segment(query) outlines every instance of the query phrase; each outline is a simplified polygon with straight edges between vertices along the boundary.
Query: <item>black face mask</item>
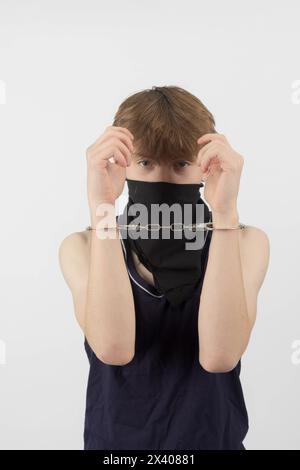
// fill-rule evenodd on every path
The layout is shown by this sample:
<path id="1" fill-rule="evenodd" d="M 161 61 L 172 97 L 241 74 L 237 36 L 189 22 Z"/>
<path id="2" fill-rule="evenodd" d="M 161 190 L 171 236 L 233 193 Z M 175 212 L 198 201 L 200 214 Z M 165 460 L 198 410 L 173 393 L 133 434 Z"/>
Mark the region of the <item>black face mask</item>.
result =
<path id="1" fill-rule="evenodd" d="M 208 231 L 197 232 L 193 231 L 178 231 L 180 237 L 176 238 L 175 231 L 164 229 L 165 236 L 169 238 L 163 238 L 163 229 L 161 228 L 155 233 L 144 228 L 140 228 L 135 234 L 140 236 L 134 240 L 130 235 L 133 231 L 127 229 L 125 234 L 121 228 L 122 237 L 127 237 L 130 246 L 137 255 L 141 263 L 152 273 L 156 289 L 166 297 L 172 305 L 177 306 L 192 295 L 203 274 L 207 244 L 203 242 L 207 238 Z M 189 184 L 181 184 L 165 182 L 149 182 L 126 179 L 128 186 L 128 202 L 123 213 L 119 217 L 119 224 L 138 224 L 140 219 L 142 219 L 141 225 L 151 224 L 172 225 L 176 229 L 182 228 L 181 223 L 188 224 L 207 222 L 211 221 L 211 213 L 208 207 L 202 199 L 199 190 L 203 183 Z M 163 218 L 161 210 L 154 221 L 151 217 L 151 204 L 165 204 L 170 207 L 167 217 Z M 130 214 L 129 210 L 132 204 L 144 204 L 148 211 L 146 219 L 142 217 L 142 213 L 138 210 Z M 182 211 L 177 212 L 177 218 L 171 208 L 172 204 L 178 204 Z M 193 249 L 186 249 L 186 243 L 190 243 Z M 196 204 L 203 206 L 196 211 Z M 189 211 L 185 208 L 184 204 L 189 204 Z M 141 238 L 143 232 L 147 238 Z M 159 227 L 152 225 L 153 230 Z"/>

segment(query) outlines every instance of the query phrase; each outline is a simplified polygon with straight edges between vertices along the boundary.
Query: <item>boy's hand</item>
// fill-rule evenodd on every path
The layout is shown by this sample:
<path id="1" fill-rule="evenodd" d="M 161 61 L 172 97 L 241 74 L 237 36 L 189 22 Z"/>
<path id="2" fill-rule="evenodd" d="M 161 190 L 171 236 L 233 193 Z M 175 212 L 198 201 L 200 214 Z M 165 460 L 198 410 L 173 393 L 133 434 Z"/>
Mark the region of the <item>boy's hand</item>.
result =
<path id="1" fill-rule="evenodd" d="M 197 155 L 197 163 L 203 172 L 202 178 L 205 182 L 204 196 L 211 208 L 213 213 L 216 217 L 222 217 L 226 218 L 228 216 L 232 218 L 237 214 L 237 201 L 240 179 L 244 161 L 244 158 L 232 148 L 224 135 L 215 133 L 208 133 L 198 139 L 197 143 L 202 146 Z"/>
<path id="2" fill-rule="evenodd" d="M 130 165 L 131 161 L 131 155 L 133 151 L 133 135 L 129 130 L 123 127 L 112 126 L 108 126 L 105 131 L 86 151 L 87 167 L 87 174 L 88 198 L 92 219 L 96 216 L 96 210 L 98 205 L 102 203 L 107 203 L 114 204 L 116 200 L 122 193 L 126 176 L 126 167 Z"/>

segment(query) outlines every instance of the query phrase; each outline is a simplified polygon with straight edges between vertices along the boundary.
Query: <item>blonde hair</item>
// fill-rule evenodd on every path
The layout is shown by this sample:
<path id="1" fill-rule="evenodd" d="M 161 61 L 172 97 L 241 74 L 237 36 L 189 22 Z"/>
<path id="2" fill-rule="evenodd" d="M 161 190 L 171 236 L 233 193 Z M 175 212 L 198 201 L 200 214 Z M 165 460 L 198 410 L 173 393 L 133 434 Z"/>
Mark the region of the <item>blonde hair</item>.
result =
<path id="1" fill-rule="evenodd" d="M 149 88 L 129 96 L 121 103 L 114 117 L 113 125 L 128 128 L 134 136 L 135 154 L 162 162 L 174 161 L 176 159 L 181 159 L 193 161 L 201 147 L 197 143 L 197 139 L 207 133 L 215 133 L 215 121 L 213 115 L 198 98 L 184 89 L 177 86 L 167 86 Z"/>

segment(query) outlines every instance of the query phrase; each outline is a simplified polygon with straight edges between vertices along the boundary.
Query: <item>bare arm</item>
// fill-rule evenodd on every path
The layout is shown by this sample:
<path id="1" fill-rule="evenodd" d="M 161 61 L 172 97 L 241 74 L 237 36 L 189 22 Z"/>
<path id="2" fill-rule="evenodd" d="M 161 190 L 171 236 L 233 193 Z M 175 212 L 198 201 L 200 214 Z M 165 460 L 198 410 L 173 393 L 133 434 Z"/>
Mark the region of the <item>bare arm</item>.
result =
<path id="1" fill-rule="evenodd" d="M 232 370 L 241 357 L 247 346 L 256 317 L 256 307 L 258 293 L 266 273 L 269 257 L 269 243 L 266 234 L 262 231 L 253 227 L 248 227 L 245 231 L 235 230 L 219 230 L 213 231 L 209 252 L 208 262 L 202 290 L 199 312 L 198 330 L 199 336 L 199 359 L 202 366 L 210 372 L 224 372 Z M 238 216 L 230 218 L 227 223 L 216 222 L 216 226 L 236 225 Z"/>
<path id="2" fill-rule="evenodd" d="M 199 360 L 204 369 L 210 372 L 226 372 L 231 370 L 236 366 L 247 346 L 256 316 L 256 307 L 258 293 L 266 273 L 269 259 L 269 244 L 267 235 L 260 229 L 248 226 L 245 230 L 213 230 L 209 250 L 208 261 L 200 299 L 198 323 L 199 349 Z M 228 227 L 235 226 L 240 222 L 237 207 L 237 201 L 242 170 L 244 162 L 243 156 L 233 149 L 224 134 L 210 133 L 202 136 L 196 141 L 202 146 L 197 157 L 202 170 L 202 179 L 206 182 L 204 196 L 212 208 L 213 222 L 216 227 Z"/>
<path id="3" fill-rule="evenodd" d="M 120 239 L 118 235 L 111 239 L 98 239 L 96 232 L 92 229 L 90 241 L 90 258 L 87 289 L 87 297 L 85 311 L 85 333 L 90 345 L 105 363 L 120 364 L 129 362 L 134 357 L 135 333 L 135 312 L 133 296 L 130 282 L 125 263 Z M 117 229 L 114 234 L 118 233 Z"/>
<path id="4" fill-rule="evenodd" d="M 135 314 L 134 301 L 130 282 L 123 254 L 119 233 L 116 229 L 109 232 L 113 237 L 100 238 L 95 230 L 72 234 L 64 239 L 59 250 L 59 256 L 61 268 L 66 281 L 72 292 L 76 316 L 89 344 L 99 359 L 108 364 L 115 365 L 123 365 L 129 362 L 134 356 L 135 343 Z M 110 225 L 116 221 L 115 202 L 123 190 L 125 179 L 125 167 L 131 163 L 130 153 L 133 148 L 131 140 L 133 136 L 127 129 L 113 126 L 108 126 L 105 131 L 87 151 L 88 179 L 88 195 L 91 218 L 91 224 L 93 228 L 99 227 L 98 223 L 105 217 L 105 221 Z M 113 155 L 114 162 L 109 161 Z M 102 213 L 96 211 L 100 209 Z"/>

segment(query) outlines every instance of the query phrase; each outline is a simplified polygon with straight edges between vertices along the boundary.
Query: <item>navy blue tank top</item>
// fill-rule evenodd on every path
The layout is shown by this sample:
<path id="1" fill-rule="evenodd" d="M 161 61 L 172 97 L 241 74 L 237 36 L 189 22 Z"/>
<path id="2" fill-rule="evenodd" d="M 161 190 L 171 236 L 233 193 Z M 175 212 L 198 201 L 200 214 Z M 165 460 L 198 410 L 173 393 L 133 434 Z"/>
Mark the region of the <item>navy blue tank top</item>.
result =
<path id="1" fill-rule="evenodd" d="M 105 364 L 96 357 L 85 336 L 84 345 L 90 365 L 88 379 L 84 428 L 84 450 L 226 450 L 235 450 L 244 449 L 243 440 L 248 430 L 248 417 L 239 376 L 241 367 L 240 361 L 232 371 L 224 373 L 210 373 L 203 369 L 199 362 L 198 321 L 198 311 L 204 274 L 192 296 L 178 307 L 172 307 L 165 297 L 153 286 L 144 280 L 135 268 L 133 257 L 127 239 L 120 238 L 126 265 L 132 288 L 136 317 L 136 334 L 135 355 L 131 362 L 122 366 Z M 212 232 L 208 230 L 203 254 L 204 272 L 206 268 L 209 248 Z"/>

